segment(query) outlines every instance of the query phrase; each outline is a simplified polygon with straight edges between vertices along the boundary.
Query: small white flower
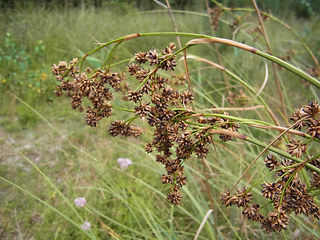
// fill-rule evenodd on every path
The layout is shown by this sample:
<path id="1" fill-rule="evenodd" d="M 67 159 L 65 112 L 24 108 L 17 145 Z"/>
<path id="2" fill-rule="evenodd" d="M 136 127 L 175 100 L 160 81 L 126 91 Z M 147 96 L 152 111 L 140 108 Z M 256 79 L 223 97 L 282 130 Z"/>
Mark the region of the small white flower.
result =
<path id="1" fill-rule="evenodd" d="M 120 158 L 118 159 L 118 163 L 120 167 L 120 168 L 125 169 L 129 166 L 132 165 L 132 161 L 130 159 L 124 158 Z"/>
<path id="2" fill-rule="evenodd" d="M 79 207 L 84 207 L 86 204 L 86 199 L 82 197 L 81 198 L 77 198 L 74 200 L 74 204 Z"/>
<path id="3" fill-rule="evenodd" d="M 82 229 L 86 231 L 89 231 L 91 227 L 91 226 L 90 222 L 85 221 L 81 226 Z"/>

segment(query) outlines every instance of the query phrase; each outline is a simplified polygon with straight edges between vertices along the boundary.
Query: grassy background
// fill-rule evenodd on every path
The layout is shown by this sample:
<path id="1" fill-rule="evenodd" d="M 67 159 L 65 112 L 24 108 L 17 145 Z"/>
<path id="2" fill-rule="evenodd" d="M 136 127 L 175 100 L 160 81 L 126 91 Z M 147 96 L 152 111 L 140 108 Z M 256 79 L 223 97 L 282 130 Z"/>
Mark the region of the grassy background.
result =
<path id="1" fill-rule="evenodd" d="M 152 138 L 152 129 L 146 129 L 141 139 L 110 138 L 107 133 L 108 121 L 102 121 L 96 129 L 84 125 L 84 115 L 71 110 L 67 98 L 57 99 L 53 96 L 55 81 L 50 72 L 51 65 L 61 60 L 69 61 L 74 57 L 80 57 L 100 43 L 136 32 L 150 32 L 173 31 L 169 15 L 160 8 L 152 12 L 139 12 L 131 8 L 99 8 L 83 7 L 51 10 L 43 7 L 4 11 L 0 15 L 0 40 L 1 56 L 0 87 L 1 94 L 0 125 L 0 176 L 21 188 L 17 188 L 5 181 L 0 181 L 0 239 L 89 239 L 79 228 L 85 219 L 93 225 L 91 233 L 98 239 L 193 239 L 198 228 L 207 211 L 211 208 L 205 185 L 205 173 L 200 162 L 194 157 L 188 160 L 185 167 L 189 183 L 183 190 L 183 203 L 177 207 L 171 206 L 165 199 L 168 188 L 159 182 L 164 169 L 154 161 L 156 156 L 144 153 L 144 144 Z M 317 223 L 303 217 L 292 217 L 288 230 L 282 233 L 266 233 L 258 225 L 242 218 L 240 209 L 222 207 L 219 202 L 219 193 L 232 186 L 262 149 L 240 141 L 222 143 L 215 137 L 215 147 L 211 147 L 207 161 L 212 170 L 209 181 L 215 203 L 214 214 L 210 216 L 198 239 L 301 239 L 305 238 L 316 239 L 320 237 L 320 231 Z M 216 106 L 229 106 L 226 100 L 229 91 L 238 93 L 241 88 L 245 95 L 237 96 L 235 106 L 249 106 L 258 104 L 243 86 L 229 77 L 230 84 L 227 90 L 222 72 L 190 59 L 189 64 L 198 109 Z M 265 74 L 264 61 L 256 56 L 228 46 L 218 45 L 224 66 L 238 75 L 257 91 L 261 87 Z M 294 54 L 289 62 L 305 70 L 314 64 L 302 45 L 293 34 L 278 23 L 268 19 L 266 25 L 273 52 L 277 56 L 286 55 L 287 50 L 294 50 Z M 284 70 L 279 71 L 288 113 L 314 99 L 319 100 L 319 90 Z M 254 46 L 262 50 L 267 50 L 261 35 L 247 33 L 259 23 L 254 15 L 246 12 L 239 12 L 245 23 L 235 36 L 227 23 L 232 23 L 232 19 L 226 14 L 221 20 L 216 36 L 228 38 Z M 317 16 L 307 19 L 299 19 L 287 13 L 285 20 L 301 38 L 305 40 L 318 58 L 320 41 Z M 164 48 L 171 40 L 176 42 L 176 38 L 156 37 L 128 41 L 120 46 L 113 62 L 131 58 L 135 52 Z M 180 32 L 211 34 L 208 18 L 202 15 L 207 12 L 200 11 L 192 13 L 175 13 L 175 18 Z M 271 73 L 271 64 L 268 63 L 270 80 L 261 95 L 270 106 L 281 123 L 286 124 L 286 120 L 281 112 L 278 94 Z M 261 158 L 239 186 L 250 186 L 255 180 L 268 173 Z M 217 62 L 217 56 L 213 45 L 204 45 L 193 47 L 189 53 Z M 267 143 L 277 136 L 277 132 L 261 131 L 245 127 L 242 131 Z M 233 112 L 235 116 L 260 119 L 271 122 L 264 110 Z M 91 66 L 97 66 L 103 62 L 110 48 L 94 55 L 88 61 Z M 120 170 L 116 162 L 119 157 L 130 158 L 134 164 L 126 170 Z M 80 209 L 73 206 L 73 199 L 84 196 L 88 202 L 87 209 Z M 266 203 L 259 195 L 259 183 L 253 190 L 253 194 L 261 206 Z M 128 119 L 128 115 L 117 111 L 111 119 Z M 123 71 L 127 63 L 115 66 L 114 71 Z M 176 73 L 181 75 L 184 66 L 180 61 Z M 183 38 L 181 43 L 186 43 L 190 38 Z M 260 41 L 252 41 L 256 35 Z M 283 141 L 278 147 L 284 147 Z"/>

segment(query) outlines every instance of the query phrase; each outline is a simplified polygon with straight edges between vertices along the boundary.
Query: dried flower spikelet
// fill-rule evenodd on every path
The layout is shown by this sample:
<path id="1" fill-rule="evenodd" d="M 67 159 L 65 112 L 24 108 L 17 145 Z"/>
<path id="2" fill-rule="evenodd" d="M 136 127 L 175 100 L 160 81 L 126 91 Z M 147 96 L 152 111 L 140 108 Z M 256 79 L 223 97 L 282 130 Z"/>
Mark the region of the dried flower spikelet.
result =
<path id="1" fill-rule="evenodd" d="M 301 130 L 301 128 L 306 126 L 308 134 L 309 134 L 313 137 L 320 139 L 320 108 L 319 103 L 318 105 L 315 99 L 314 101 L 310 101 L 309 104 L 299 109 L 295 109 L 295 110 L 294 114 L 290 117 L 290 120 L 294 121 L 295 123 L 303 118 L 305 118 L 305 120 L 299 123 L 294 127 L 296 128 L 300 130 Z"/>
<path id="2" fill-rule="evenodd" d="M 163 55 L 172 54 L 173 52 L 174 49 L 175 51 L 176 47 L 175 43 L 171 42 L 170 41 L 169 47 L 168 45 L 165 49 L 161 50 Z"/>
<path id="3" fill-rule="evenodd" d="M 252 205 L 245 208 L 244 209 L 242 213 L 244 216 L 250 220 L 260 222 L 265 218 L 260 214 L 259 213 L 260 208 L 258 204 L 252 204 Z"/>
<path id="4" fill-rule="evenodd" d="M 311 188 L 319 188 L 320 186 L 320 174 L 319 174 L 315 172 L 313 172 L 313 176 L 311 182 L 310 180 L 311 186 Z"/>
<path id="5" fill-rule="evenodd" d="M 163 174 L 161 180 L 162 183 L 165 184 L 169 183 L 172 184 L 174 180 L 174 177 L 171 175 L 167 175 Z"/>
<path id="6" fill-rule="evenodd" d="M 237 202 L 237 198 L 236 197 L 231 195 L 229 190 L 225 191 L 227 192 L 220 193 L 220 199 L 221 203 L 227 207 L 233 205 Z"/>
<path id="7" fill-rule="evenodd" d="M 294 164 L 294 161 L 293 160 L 285 159 L 281 162 L 281 166 L 280 164 L 279 169 L 277 172 L 277 175 L 282 178 L 283 181 L 287 181 L 289 179 L 290 175 L 291 172 L 294 171 L 294 168 L 290 168 L 282 169 L 280 168 L 287 167 L 288 167 Z"/>
<path id="8" fill-rule="evenodd" d="M 299 158 L 305 153 L 307 149 L 307 145 L 302 143 L 302 142 L 297 140 L 294 138 L 293 138 L 289 141 L 290 143 L 286 145 L 287 147 L 287 152 L 293 156 L 295 156 Z"/>
<path id="9" fill-rule="evenodd" d="M 173 51 L 176 47 L 176 45 L 175 44 L 171 42 L 168 47 L 167 47 L 163 50 L 162 51 L 162 55 L 159 59 L 160 66 L 159 67 L 164 70 L 167 71 L 173 71 L 176 66 L 176 62 L 174 53 Z"/>
<path id="10" fill-rule="evenodd" d="M 252 199 L 252 195 L 249 191 L 248 193 L 245 187 L 242 188 L 244 189 L 238 190 L 237 189 L 237 193 L 236 195 L 237 199 L 236 204 L 238 207 L 247 207 L 250 202 Z"/>
<path id="11" fill-rule="evenodd" d="M 283 210 L 279 210 L 279 211 L 270 212 L 267 219 L 266 217 L 262 223 L 262 227 L 269 231 L 269 232 L 276 231 L 280 232 L 282 230 L 287 228 L 289 217 Z"/>
<path id="12" fill-rule="evenodd" d="M 182 193 L 178 190 L 174 190 L 168 194 L 167 198 L 171 203 L 175 205 L 179 205 L 181 203 L 182 197 Z"/>
<path id="13" fill-rule="evenodd" d="M 221 203 L 227 206 L 236 205 L 239 207 L 248 207 L 252 199 L 252 195 L 249 191 L 248 193 L 245 187 L 242 188 L 244 189 L 238 190 L 235 196 L 230 195 L 230 191 L 228 189 L 225 193 L 221 193 L 220 196 Z"/>
<path id="14" fill-rule="evenodd" d="M 318 105 L 315 99 L 314 101 L 310 101 L 309 104 L 304 107 L 303 107 L 302 111 L 303 110 L 309 118 L 319 118 L 320 116 L 320 108 L 319 103 Z"/>
<path id="15" fill-rule="evenodd" d="M 145 52 L 139 52 L 135 54 L 135 60 L 138 62 L 136 63 L 143 64 L 148 61 L 147 57 L 147 53 Z"/>
<path id="16" fill-rule="evenodd" d="M 188 91 L 184 91 L 180 96 L 181 102 L 183 105 L 187 105 L 187 104 L 192 102 L 194 100 L 194 96 L 193 96 L 192 92 Z"/>
<path id="17" fill-rule="evenodd" d="M 57 64 L 59 65 L 53 64 L 52 67 L 52 73 L 55 75 L 61 75 L 65 73 L 68 69 L 68 66 L 66 62 L 65 61 L 61 61 Z"/>
<path id="18" fill-rule="evenodd" d="M 270 154 L 264 159 L 266 167 L 269 168 L 270 171 L 274 170 L 278 165 L 278 163 L 274 156 L 271 154 Z"/>
<path id="19" fill-rule="evenodd" d="M 216 121 L 220 123 L 220 127 L 229 131 L 236 132 L 237 132 L 240 127 L 241 126 L 237 123 L 232 122 L 230 119 L 224 118 L 220 118 Z M 222 141 L 225 142 L 232 140 L 232 137 L 228 135 L 220 134 L 220 136 L 219 136 Z M 224 112 L 224 115 L 230 115 L 226 112 Z"/>
<path id="20" fill-rule="evenodd" d="M 159 61 L 159 57 L 157 51 L 155 50 L 151 50 L 146 53 L 146 57 L 145 57 L 148 62 L 149 62 L 150 66 L 154 65 L 158 65 Z"/>
<path id="21" fill-rule="evenodd" d="M 295 123 L 302 119 L 302 118 L 306 116 L 304 112 L 303 113 L 302 109 L 296 108 L 294 112 L 289 118 L 291 120 Z M 304 123 L 303 121 L 299 123 L 294 126 L 294 128 L 300 130 L 305 126 L 305 121 Z"/>
<path id="22" fill-rule="evenodd" d="M 142 68 L 142 67 L 135 63 L 131 63 L 131 64 L 127 66 L 127 71 L 128 71 L 130 75 L 136 75 Z"/>
<path id="23" fill-rule="evenodd" d="M 116 121 L 112 122 L 110 127 L 109 130 L 109 134 L 114 137 L 120 135 L 126 136 L 127 137 L 132 136 L 137 138 L 138 137 L 142 134 L 143 130 L 141 128 L 137 127 L 130 126 L 130 125 L 122 120 L 120 121 Z"/>
<path id="24" fill-rule="evenodd" d="M 129 101 L 131 101 L 135 102 L 135 103 L 139 101 L 140 103 L 142 99 L 142 93 L 138 91 L 138 92 L 133 91 L 129 91 L 128 96 Z"/>
<path id="25" fill-rule="evenodd" d="M 281 186 L 278 185 L 280 184 L 272 183 L 265 183 L 263 184 L 262 185 L 262 196 L 266 197 L 265 198 L 273 200 L 281 194 Z"/>

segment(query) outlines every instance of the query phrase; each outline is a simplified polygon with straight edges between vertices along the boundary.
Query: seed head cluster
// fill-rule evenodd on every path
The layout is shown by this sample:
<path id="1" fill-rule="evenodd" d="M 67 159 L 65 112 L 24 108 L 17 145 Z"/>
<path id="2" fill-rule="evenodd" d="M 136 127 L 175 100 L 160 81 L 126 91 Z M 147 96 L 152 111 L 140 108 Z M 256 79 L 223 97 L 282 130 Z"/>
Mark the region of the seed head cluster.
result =
<path id="1" fill-rule="evenodd" d="M 310 192 L 308 191 L 306 186 L 297 176 L 294 171 L 296 168 L 292 167 L 291 169 L 281 170 L 281 168 L 290 166 L 289 160 L 276 165 L 274 156 L 269 155 L 266 160 L 266 166 L 271 169 L 276 169 L 276 176 L 291 176 L 289 177 L 282 177 L 277 182 L 271 183 L 263 183 L 261 192 L 263 197 L 270 201 L 269 204 L 273 204 L 273 211 L 268 213 L 266 217 L 259 212 L 261 210 L 258 204 L 251 202 L 251 193 L 244 188 L 238 191 L 235 195 L 231 195 L 229 191 L 222 193 L 220 197 L 222 203 L 226 206 L 236 205 L 243 208 L 242 214 L 250 220 L 260 222 L 262 227 L 263 228 L 270 232 L 275 231 L 280 231 L 287 228 L 290 214 L 295 213 L 296 215 L 303 214 L 313 219 L 320 219 L 320 209 Z M 318 179 L 313 178 L 311 185 L 318 180 L 319 182 L 319 175 L 313 175 L 318 177 Z M 271 160 L 273 163 L 269 164 Z"/>
<path id="2" fill-rule="evenodd" d="M 62 60 L 58 65 L 53 65 L 52 70 L 59 83 L 57 87 L 56 95 L 61 96 L 65 91 L 70 98 L 72 107 L 80 111 L 84 110 L 83 101 L 86 97 L 92 104 L 86 108 L 85 123 L 94 128 L 103 118 L 111 116 L 114 107 L 111 103 L 114 98 L 114 92 L 119 92 L 123 94 L 123 99 L 133 106 L 134 117 L 128 120 L 112 121 L 108 131 L 111 136 L 139 137 L 142 133 L 142 128 L 131 126 L 131 122 L 136 119 L 145 119 L 153 129 L 153 139 L 145 145 L 145 151 L 149 153 L 156 151 L 156 161 L 164 166 L 166 172 L 161 179 L 162 183 L 170 185 L 170 191 L 167 198 L 172 204 L 179 205 L 182 199 L 181 188 L 187 184 L 187 179 L 184 175 L 184 167 L 182 163 L 193 154 L 200 159 L 206 158 L 209 151 L 209 145 L 213 143 L 209 130 L 213 128 L 220 128 L 230 131 L 238 131 L 239 125 L 226 118 L 214 117 L 205 117 L 196 114 L 191 110 L 194 99 L 193 93 L 185 88 L 186 77 L 172 74 L 170 79 L 161 75 L 158 70 L 173 72 L 177 64 L 175 59 L 176 55 L 174 51 L 176 47 L 174 43 L 170 43 L 167 47 L 159 52 L 153 49 L 145 52 L 139 52 L 134 55 L 134 60 L 130 62 L 127 68 L 128 75 L 135 78 L 139 87 L 135 89 L 130 89 L 126 81 L 126 73 L 112 73 L 105 68 L 95 70 L 88 68 L 83 72 L 76 66 L 79 60 L 75 59 L 68 64 Z M 224 141 L 233 140 L 230 136 L 221 134 L 220 138 Z M 194 120 L 195 125 L 190 125 L 189 119 Z M 247 203 L 241 201 L 237 204 L 243 205 Z"/>
<path id="3" fill-rule="evenodd" d="M 273 205 L 273 211 L 269 213 L 265 216 L 260 213 L 261 210 L 258 204 L 251 202 L 251 193 L 244 188 L 238 191 L 235 195 L 231 195 L 230 191 L 222 192 L 220 198 L 223 205 L 227 206 L 235 205 L 244 209 L 242 213 L 246 218 L 255 221 L 260 222 L 263 228 L 270 232 L 275 231 L 280 231 L 287 228 L 289 222 L 290 214 L 295 213 L 296 215 L 303 214 L 313 219 L 320 219 L 320 209 L 315 200 L 311 192 L 320 186 L 320 176 L 317 172 L 307 169 L 312 172 L 312 177 L 309 184 L 311 187 L 307 188 L 306 184 L 299 179 L 298 173 L 304 165 L 296 164 L 292 159 L 285 159 L 281 162 L 278 162 L 274 155 L 269 154 L 264 161 L 267 168 L 275 174 L 277 182 L 266 182 L 262 184 L 261 194 L 266 199 Z M 296 127 L 300 130 L 306 127 L 308 132 L 312 137 L 319 139 L 319 134 L 309 130 L 319 129 L 319 116 L 320 109 L 315 100 L 306 106 L 300 109 L 296 109 L 294 114 L 289 118 L 295 122 L 301 120 Z M 294 138 L 291 138 L 286 146 L 288 153 L 294 157 L 301 158 L 306 152 L 308 144 Z M 320 167 L 320 160 L 311 156 L 304 161 L 318 168 Z"/>
<path id="4" fill-rule="evenodd" d="M 52 67 L 52 71 L 56 78 L 60 82 L 55 93 L 56 96 L 61 96 L 65 92 L 71 99 L 71 105 L 73 109 L 78 109 L 81 113 L 84 109 L 83 104 L 83 99 L 86 98 L 91 102 L 92 106 L 87 106 L 85 120 L 86 124 L 95 128 L 99 121 L 106 117 L 112 116 L 112 106 L 110 103 L 114 97 L 111 89 L 117 92 L 121 92 L 126 93 L 128 89 L 128 85 L 125 81 L 125 75 L 120 73 L 111 73 L 105 69 L 101 69 L 94 72 L 88 67 L 85 72 L 81 73 L 79 69 L 76 65 L 78 63 L 78 59 L 74 59 L 68 64 L 64 61 L 60 61 L 58 65 L 54 64 Z"/>
<path id="5" fill-rule="evenodd" d="M 307 133 L 311 135 L 312 137 L 320 139 L 320 107 L 318 103 L 314 100 L 304 107 L 295 109 L 294 113 L 290 116 L 290 120 L 291 120 L 295 123 L 304 118 L 306 118 L 304 120 L 298 123 L 295 127 L 296 129 L 300 130 L 304 128 L 308 129 L 307 130 Z"/>
<path id="6" fill-rule="evenodd" d="M 175 48 L 175 43 L 171 43 L 161 51 L 153 50 L 136 53 L 126 69 L 127 73 L 110 72 L 109 68 L 92 69 L 88 68 L 82 73 L 78 66 L 78 60 L 74 59 L 69 63 L 62 61 L 52 67 L 52 71 L 59 83 L 55 92 L 58 97 L 65 93 L 70 99 L 72 108 L 79 111 L 86 111 L 85 121 L 88 126 L 95 127 L 103 119 L 111 116 L 114 109 L 123 110 L 132 113 L 132 117 L 126 120 L 112 121 L 108 131 L 111 136 L 138 137 L 144 132 L 141 128 L 132 126 L 131 122 L 143 119 L 153 131 L 152 139 L 145 146 L 145 152 L 150 153 L 155 152 L 156 162 L 163 165 L 165 172 L 161 178 L 161 183 L 169 185 L 168 201 L 175 205 L 181 204 L 182 198 L 182 187 L 186 185 L 188 180 L 184 174 L 185 167 L 183 163 L 193 155 L 202 160 L 206 158 L 210 150 L 210 146 L 213 142 L 214 129 L 218 129 L 220 139 L 224 142 L 230 141 L 241 126 L 229 118 L 228 113 L 218 114 L 203 114 L 197 113 L 193 110 L 194 93 L 186 89 L 184 76 L 172 75 L 162 72 L 173 72 L 177 66 Z M 261 223 L 262 227 L 268 231 L 280 231 L 287 228 L 289 222 L 290 214 L 303 214 L 312 218 L 320 219 L 320 210 L 314 199 L 311 190 L 320 187 L 320 177 L 318 173 L 309 169 L 312 175 L 309 189 L 298 176 L 299 171 L 305 166 L 285 158 L 281 163 L 272 155 L 268 155 L 265 159 L 265 166 L 274 173 L 277 179 L 275 182 L 266 182 L 262 184 L 261 194 L 273 207 L 273 211 L 263 215 L 264 208 L 253 202 L 252 193 L 245 187 L 239 190 L 233 195 L 228 191 L 221 194 L 221 201 L 226 206 L 234 205 L 243 209 L 242 214 L 248 219 Z M 314 139 L 320 139 L 320 106 L 314 101 L 301 108 L 296 110 L 290 118 L 295 123 L 295 129 L 304 130 Z M 289 154 L 295 158 L 303 158 L 307 151 L 307 143 L 291 137 L 286 147 Z M 125 109 L 111 102 L 121 93 L 125 105 L 129 105 L 132 109 Z M 302 163 L 307 163 L 320 169 L 320 161 L 317 157 L 309 157 Z M 126 77 L 133 78 L 138 87 L 131 89 L 126 81 Z M 89 103 L 88 107 L 83 103 Z"/>

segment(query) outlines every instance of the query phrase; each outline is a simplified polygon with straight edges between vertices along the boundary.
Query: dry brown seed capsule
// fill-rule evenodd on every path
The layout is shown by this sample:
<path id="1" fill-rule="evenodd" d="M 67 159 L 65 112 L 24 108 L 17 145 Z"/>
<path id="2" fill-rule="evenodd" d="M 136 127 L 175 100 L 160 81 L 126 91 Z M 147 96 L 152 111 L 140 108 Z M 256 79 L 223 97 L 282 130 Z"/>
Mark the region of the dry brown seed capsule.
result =
<path id="1" fill-rule="evenodd" d="M 146 152 L 149 153 L 153 152 L 152 142 L 151 144 L 150 142 L 146 144 L 145 149 Z"/>
<path id="2" fill-rule="evenodd" d="M 183 177 L 179 177 L 177 180 L 177 184 L 181 185 L 179 186 L 182 187 L 182 186 L 187 184 L 187 179 L 184 175 Z"/>
<path id="3" fill-rule="evenodd" d="M 308 133 L 313 137 L 320 139 L 320 121 L 312 121 L 313 124 L 307 129 Z"/>
<path id="4" fill-rule="evenodd" d="M 176 65 L 176 60 L 174 58 L 175 56 L 170 57 L 170 56 L 166 55 L 162 57 L 159 60 L 159 62 L 162 62 L 160 66 L 160 68 L 166 71 L 173 71 L 177 64 Z M 166 58 L 171 57 L 168 59 Z"/>
<path id="5" fill-rule="evenodd" d="M 278 165 L 278 163 L 274 156 L 271 154 L 270 154 L 265 158 L 264 162 L 265 160 L 265 163 L 266 167 L 270 169 L 270 171 L 274 170 Z"/>
<path id="6" fill-rule="evenodd" d="M 173 191 L 173 192 L 168 194 L 167 198 L 171 203 L 175 205 L 179 205 L 182 199 L 182 195 L 180 191 Z"/>
<path id="7" fill-rule="evenodd" d="M 55 96 L 59 97 L 60 96 L 63 94 L 62 91 L 56 90 L 54 92 Z"/>
<path id="8" fill-rule="evenodd" d="M 130 126 L 127 134 L 124 135 L 127 136 L 132 136 L 136 138 L 137 138 L 143 133 L 143 129 L 142 129 L 138 127 Z"/>
<path id="9" fill-rule="evenodd" d="M 278 196 L 280 195 L 280 190 L 277 184 L 275 183 L 264 183 L 266 184 L 262 184 L 262 194 L 265 198 L 273 200 L 274 199 Z"/>
<path id="10" fill-rule="evenodd" d="M 252 195 L 249 191 L 248 193 L 246 189 L 244 186 L 242 190 L 237 190 L 237 192 L 236 196 L 238 200 L 236 203 L 237 206 L 240 207 L 244 207 L 248 206 L 248 205 L 250 202 L 252 198 Z"/>
<path id="11" fill-rule="evenodd" d="M 314 188 L 320 188 L 320 174 L 314 172 L 313 175 L 313 177 L 311 183 L 311 187 Z"/>
<path id="12" fill-rule="evenodd" d="M 142 93 L 140 92 L 129 91 L 128 97 L 130 101 L 132 101 L 136 103 L 137 101 L 141 101 L 142 99 Z"/>
<path id="13" fill-rule="evenodd" d="M 280 232 L 282 229 L 286 229 L 288 224 L 289 218 L 289 216 L 283 210 L 279 210 L 279 211 L 270 212 L 268 215 L 268 219 L 269 219 L 271 223 L 271 227 L 272 231 L 276 231 Z"/>
<path id="14" fill-rule="evenodd" d="M 167 157 L 168 156 L 160 155 L 156 155 L 156 161 L 162 164 L 167 164 L 169 161 Z"/>
<path id="15" fill-rule="evenodd" d="M 97 123 L 103 118 L 100 116 L 98 116 L 97 112 L 93 109 L 90 107 L 89 106 L 86 112 L 86 119 L 85 117 L 86 124 L 92 127 L 96 127 Z"/>
<path id="16" fill-rule="evenodd" d="M 162 183 L 164 184 L 171 183 L 172 185 L 174 178 L 174 177 L 170 175 L 171 176 L 163 174 L 161 180 Z"/>
<path id="17" fill-rule="evenodd" d="M 127 133 L 129 130 L 129 126 L 122 120 L 120 121 L 114 121 L 112 122 L 110 127 L 109 129 L 109 133 L 110 135 L 116 137 L 114 136 L 121 135 L 127 135 Z"/>
<path id="18" fill-rule="evenodd" d="M 220 200 L 224 206 L 225 205 L 227 207 L 232 205 L 235 204 L 236 200 L 235 197 L 230 195 L 230 191 L 228 189 L 226 192 L 222 193 L 220 193 Z"/>
<path id="19" fill-rule="evenodd" d="M 243 210 L 242 214 L 250 220 L 261 222 L 264 217 L 260 214 L 257 212 L 260 210 L 259 205 L 255 204 L 251 204 L 253 205 L 247 207 Z"/>
<path id="20" fill-rule="evenodd" d="M 316 118 L 320 113 L 320 108 L 319 103 L 318 105 L 315 99 L 312 103 L 311 100 L 308 105 L 307 105 L 302 109 L 308 116 L 312 118 Z"/>
<path id="21" fill-rule="evenodd" d="M 147 61 L 149 60 L 145 57 L 147 57 L 147 53 L 145 52 L 139 52 L 135 54 L 135 60 L 140 64 L 142 64 L 146 62 Z"/>
<path id="22" fill-rule="evenodd" d="M 136 114 L 135 115 L 142 117 L 148 116 L 151 110 L 150 103 L 140 103 L 140 106 L 135 106 L 134 109 Z"/>
<path id="23" fill-rule="evenodd" d="M 189 91 L 185 91 L 182 93 L 181 94 L 180 98 L 182 103 L 185 104 L 186 104 L 193 101 L 194 99 L 193 94 Z"/>
<path id="24" fill-rule="evenodd" d="M 208 153 L 209 153 L 209 146 L 207 145 L 208 146 L 201 145 L 199 144 L 194 150 L 195 153 L 199 159 L 206 158 Z"/>
<path id="25" fill-rule="evenodd" d="M 131 63 L 131 64 L 127 66 L 127 69 L 130 75 L 136 75 L 138 71 L 139 72 L 141 69 L 142 68 L 138 65 L 134 63 Z"/>
<path id="26" fill-rule="evenodd" d="M 295 123 L 299 121 L 301 119 L 306 116 L 306 113 L 301 110 L 303 109 L 296 108 L 293 114 L 294 115 L 291 115 L 289 119 L 291 120 Z M 305 122 L 303 121 L 299 122 L 301 123 L 295 125 L 294 128 L 300 130 L 301 130 L 301 128 L 305 126 Z"/>
<path id="27" fill-rule="evenodd" d="M 317 158 L 316 158 L 311 161 L 309 163 L 314 166 L 318 168 L 320 168 L 320 160 Z"/>
<path id="28" fill-rule="evenodd" d="M 153 65 L 157 65 L 159 62 L 159 58 L 156 50 L 151 50 L 147 52 L 146 57 L 147 61 L 149 62 L 151 66 Z"/>
<path id="29" fill-rule="evenodd" d="M 290 143 L 286 145 L 288 149 L 287 148 L 287 152 L 293 156 L 295 156 L 299 158 L 301 157 L 303 153 L 305 153 L 307 149 L 307 145 L 302 143 L 302 142 L 297 140 L 294 138 L 293 138 L 289 141 Z"/>

